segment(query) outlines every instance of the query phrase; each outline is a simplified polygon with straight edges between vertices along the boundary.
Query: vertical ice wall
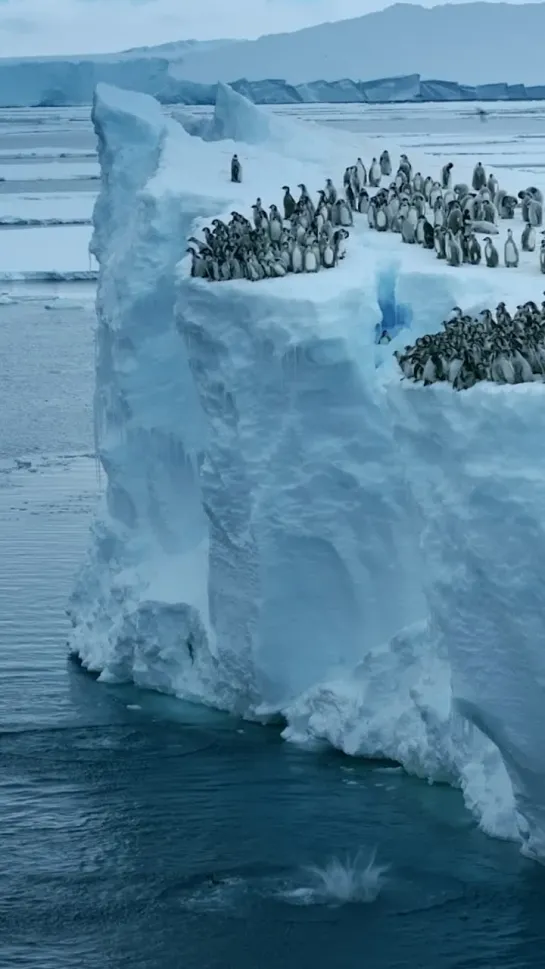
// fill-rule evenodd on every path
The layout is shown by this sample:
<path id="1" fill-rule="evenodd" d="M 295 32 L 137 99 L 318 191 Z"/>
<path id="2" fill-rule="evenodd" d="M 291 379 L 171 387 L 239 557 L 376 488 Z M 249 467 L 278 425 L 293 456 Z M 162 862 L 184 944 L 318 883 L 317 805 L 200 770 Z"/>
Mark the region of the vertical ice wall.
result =
<path id="1" fill-rule="evenodd" d="M 225 215 L 235 205 L 248 212 L 257 195 L 278 199 L 281 183 L 322 182 L 329 167 L 318 135 L 314 143 L 284 122 L 266 121 L 245 100 L 221 87 L 214 126 L 224 135 L 246 132 L 253 147 L 244 147 L 244 185 L 231 186 L 228 175 L 233 143 L 206 143 L 165 118 L 152 99 L 100 86 L 93 110 L 102 170 L 102 190 L 96 207 L 93 249 L 102 266 L 98 298 L 96 425 L 98 452 L 107 476 L 106 505 L 73 601 L 74 647 L 86 665 L 103 673 L 245 711 L 262 704 L 278 707 L 335 670 L 351 668 L 367 645 L 386 639 L 423 612 L 414 572 L 415 518 L 406 511 L 410 498 L 373 385 L 374 333 L 379 317 L 376 266 L 370 254 L 352 256 L 335 272 L 253 286 L 245 281 L 214 287 L 189 278 L 184 263 L 176 279 L 175 268 L 202 216 Z M 273 149 L 255 144 L 267 137 Z"/>
<path id="2" fill-rule="evenodd" d="M 500 753 L 512 783 L 525 851 L 545 858 L 545 757 L 542 740 L 545 735 L 545 599 L 545 459 L 541 442 L 545 388 L 539 383 L 511 387 L 483 384 L 461 394 L 439 385 L 425 389 L 408 387 L 389 396 L 397 412 L 399 446 L 404 449 L 415 495 L 424 511 L 422 541 L 425 565 L 424 580 L 432 630 L 451 667 L 453 707 L 492 741 Z"/>
<path id="3" fill-rule="evenodd" d="M 350 670 L 366 650 L 389 639 L 402 626 L 421 617 L 423 606 L 413 568 L 417 528 L 409 513 L 410 496 L 400 471 L 374 381 L 374 329 L 380 316 L 375 279 L 361 259 L 349 254 L 344 265 L 334 272 L 252 284 L 241 280 L 216 286 L 182 277 L 178 315 L 208 428 L 207 457 L 201 473 L 203 500 L 210 523 L 210 604 L 215 631 L 224 648 L 240 656 L 247 646 L 249 663 L 256 669 L 258 692 L 264 704 L 285 705 L 305 689 L 340 670 Z"/>
<path id="4" fill-rule="evenodd" d="M 156 194 L 148 189 L 164 158 L 168 126 L 155 100 L 100 86 L 95 97 L 93 119 L 98 138 L 103 183 L 94 214 L 95 231 L 91 246 L 101 266 L 97 303 L 95 420 L 97 452 L 107 476 L 105 507 L 95 527 L 88 565 L 82 570 L 71 606 L 75 624 L 73 647 L 88 667 L 102 671 L 103 677 L 131 678 L 148 686 L 172 691 L 182 679 L 187 693 L 200 689 L 190 654 L 192 648 L 206 642 L 208 651 L 194 649 L 195 655 L 211 657 L 212 640 L 209 634 L 206 590 L 208 531 L 199 491 L 198 468 L 205 445 L 206 430 L 184 349 L 174 325 L 174 268 L 184 251 L 191 217 L 199 211 L 198 198 L 188 213 L 166 193 Z"/>

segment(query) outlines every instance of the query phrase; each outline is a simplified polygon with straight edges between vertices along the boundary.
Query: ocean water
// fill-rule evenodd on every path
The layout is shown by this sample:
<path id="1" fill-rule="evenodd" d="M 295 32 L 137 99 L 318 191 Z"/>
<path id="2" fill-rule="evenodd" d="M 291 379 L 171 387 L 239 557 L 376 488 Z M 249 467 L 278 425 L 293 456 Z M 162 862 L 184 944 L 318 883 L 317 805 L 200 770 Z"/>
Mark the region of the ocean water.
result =
<path id="1" fill-rule="evenodd" d="M 476 828 L 457 791 L 406 777 L 395 765 L 358 762 L 331 752 L 308 753 L 282 742 L 277 728 L 255 725 L 133 688 L 101 685 L 67 656 L 65 605 L 103 483 L 93 457 L 91 410 L 94 352 L 92 288 L 0 283 L 0 968 L 7 969 L 338 969 L 539 969 L 543 966 L 545 870 L 521 857 L 515 845 L 489 839 Z M 47 148 L 65 153 L 87 148 L 91 137 L 86 111 L 0 112 L 0 149 Z M 435 106 L 394 106 L 400 117 L 391 138 L 423 139 L 424 128 L 438 116 L 436 140 L 484 138 L 472 117 Z M 31 162 L 25 162 L 25 192 L 31 195 L 81 190 L 65 181 L 45 187 L 26 178 Z M 359 113 L 358 125 L 393 124 L 394 105 Z M 500 136 L 524 154 L 523 129 L 534 123 L 529 115 L 517 115 L 517 131 Z M 346 126 L 354 124 L 355 108 L 346 108 Z M 66 249 L 59 234 L 59 269 Z M 19 179 L 11 191 L 21 194 Z"/>

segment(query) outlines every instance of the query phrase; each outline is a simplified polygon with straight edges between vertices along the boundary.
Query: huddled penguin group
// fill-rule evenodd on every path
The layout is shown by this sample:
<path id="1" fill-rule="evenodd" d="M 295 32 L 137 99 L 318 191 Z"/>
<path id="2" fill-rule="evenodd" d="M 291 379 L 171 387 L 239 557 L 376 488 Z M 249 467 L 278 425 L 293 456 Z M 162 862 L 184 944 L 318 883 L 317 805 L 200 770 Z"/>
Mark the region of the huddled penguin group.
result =
<path id="1" fill-rule="evenodd" d="M 284 276 L 289 273 L 315 272 L 335 267 L 345 254 L 345 242 L 349 234 L 346 227 L 352 223 L 352 216 L 346 201 L 339 199 L 329 178 L 316 203 L 312 201 L 305 184 L 298 185 L 300 193 L 297 201 L 292 195 L 289 186 L 284 186 L 283 212 L 273 203 L 266 212 L 259 197 L 253 207 L 252 221 L 236 211 L 232 212 L 229 223 L 214 218 L 210 226 L 203 229 L 204 240 L 190 236 L 191 276 L 217 281 L 236 279 L 247 279 L 251 281 Z"/>
<path id="2" fill-rule="evenodd" d="M 492 237 L 498 234 L 497 219 L 512 219 L 519 201 L 525 226 L 520 241 L 521 250 L 531 252 L 536 248 L 536 228 L 543 223 L 543 198 L 540 190 L 532 186 L 518 193 L 518 199 L 502 190 L 493 174 L 487 175 L 481 162 L 477 163 L 473 172 L 471 188 L 464 183 L 453 184 L 453 163 L 449 162 L 442 167 L 438 181 L 414 171 L 408 157 L 403 153 L 394 179 L 387 188 L 381 187 L 371 198 L 365 187 L 360 191 L 357 210 L 367 215 L 369 226 L 375 230 L 399 232 L 404 243 L 418 243 L 428 249 L 435 249 L 437 258 L 446 260 L 450 266 L 479 265 L 483 258 L 488 268 L 500 266 L 500 255 Z M 503 262 L 506 267 L 517 267 L 519 262 L 519 249 L 509 229 L 503 249 Z M 368 185 L 375 186 L 380 184 L 381 161 L 372 179 L 371 172 L 377 162 L 374 158 Z M 545 273 L 545 238 L 540 249 L 540 269 Z M 482 246 L 477 235 L 484 235 Z"/>
<path id="3" fill-rule="evenodd" d="M 443 322 L 443 329 L 437 333 L 420 337 L 415 343 L 394 354 L 405 378 L 428 386 L 439 381 L 448 382 L 457 390 L 467 389 L 482 381 L 510 384 L 545 380 L 545 300 L 539 308 L 535 302 L 530 301 L 518 307 L 512 317 L 503 302 L 499 303 L 494 314 L 489 310 L 482 311 L 477 318 L 464 314 L 459 307 L 455 307 L 449 319 Z"/>
<path id="4" fill-rule="evenodd" d="M 344 170 L 341 193 L 329 177 L 313 202 L 305 185 L 299 185 L 300 195 L 295 200 L 288 186 L 284 186 L 283 212 L 274 204 L 266 212 L 259 197 L 254 205 L 252 221 L 235 211 L 228 224 L 216 219 L 203 231 L 204 239 L 191 238 L 188 250 L 192 258 L 192 275 L 215 281 L 243 278 L 255 281 L 269 277 L 333 268 L 344 255 L 344 243 L 356 213 L 366 216 L 370 228 L 380 232 L 399 232 L 404 243 L 421 245 L 452 266 L 479 265 L 483 260 L 488 268 L 498 267 L 502 261 L 493 237 L 499 233 L 498 220 L 512 219 L 520 203 L 524 225 L 519 247 L 524 253 L 536 250 L 536 229 L 543 224 L 543 196 L 538 188 L 531 186 L 519 192 L 517 198 L 500 189 L 495 175 L 488 174 L 480 161 L 474 167 L 471 187 L 464 183 L 453 184 L 453 162 L 443 165 L 438 180 L 415 171 L 407 155 L 402 153 L 395 175 L 387 187 L 380 187 L 384 178 L 392 179 L 392 165 L 389 152 L 385 149 L 378 159 L 373 157 L 368 169 L 360 157 Z M 519 248 L 509 228 L 503 248 L 503 264 L 510 269 L 519 265 Z M 236 153 L 231 160 L 231 182 L 242 182 L 242 165 Z M 545 232 L 543 232 L 538 258 L 541 272 L 545 273 Z"/>

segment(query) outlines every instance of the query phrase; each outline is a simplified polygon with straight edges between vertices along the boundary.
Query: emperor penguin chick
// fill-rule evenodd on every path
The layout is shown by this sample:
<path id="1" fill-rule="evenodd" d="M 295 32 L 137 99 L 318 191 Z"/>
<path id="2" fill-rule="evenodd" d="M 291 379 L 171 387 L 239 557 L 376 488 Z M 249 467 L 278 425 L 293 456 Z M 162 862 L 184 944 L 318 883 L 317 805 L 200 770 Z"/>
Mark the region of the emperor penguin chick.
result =
<path id="1" fill-rule="evenodd" d="M 231 182 L 236 183 L 242 182 L 242 167 L 239 159 L 237 154 L 234 154 L 232 158 L 231 165 Z"/>
<path id="2" fill-rule="evenodd" d="M 505 266 L 509 268 L 516 268 L 519 263 L 519 254 L 518 249 L 512 235 L 512 230 L 509 228 L 504 248 L 504 256 Z"/>
<path id="3" fill-rule="evenodd" d="M 528 221 L 521 235 L 521 247 L 522 251 L 531 252 L 535 251 L 536 239 L 535 228 Z"/>

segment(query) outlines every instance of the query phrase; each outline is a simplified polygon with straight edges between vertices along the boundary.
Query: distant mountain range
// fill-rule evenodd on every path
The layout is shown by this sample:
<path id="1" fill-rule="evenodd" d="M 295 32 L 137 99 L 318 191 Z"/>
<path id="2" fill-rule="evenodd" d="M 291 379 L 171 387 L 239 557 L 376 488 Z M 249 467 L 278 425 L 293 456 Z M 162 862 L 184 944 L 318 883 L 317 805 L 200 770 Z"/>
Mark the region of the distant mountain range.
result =
<path id="1" fill-rule="evenodd" d="M 442 78 L 477 85 L 500 81 L 510 84 L 540 85 L 545 82 L 543 50 L 545 34 L 545 3 L 508 3 L 476 2 L 439 5 L 431 8 L 400 2 L 381 11 L 352 19 L 319 25 L 295 32 L 263 36 L 257 40 L 223 43 L 210 50 L 197 47 L 185 51 L 171 69 L 176 78 L 203 83 L 227 82 L 243 77 L 250 81 L 281 76 L 290 84 L 299 85 L 316 78 L 332 81 L 347 77 L 356 79 L 419 74 L 426 78 Z"/>
<path id="2" fill-rule="evenodd" d="M 285 34 L 268 35 L 253 41 L 218 40 L 205 42 L 191 40 L 171 41 L 157 47 L 136 48 L 119 54 L 64 58 L 35 58 L 0 60 L 0 106 L 76 105 L 90 103 L 95 85 L 100 81 L 152 94 L 165 103 L 213 104 L 217 81 L 226 82 L 257 103 L 431 101 L 545 99 L 545 67 L 543 63 L 543 39 L 545 35 L 545 3 L 521 4 L 478 2 L 425 8 L 408 4 L 396 4 L 378 13 Z M 360 81 L 362 76 L 380 78 L 372 81 Z M 443 76 L 448 80 L 426 80 Z"/>

